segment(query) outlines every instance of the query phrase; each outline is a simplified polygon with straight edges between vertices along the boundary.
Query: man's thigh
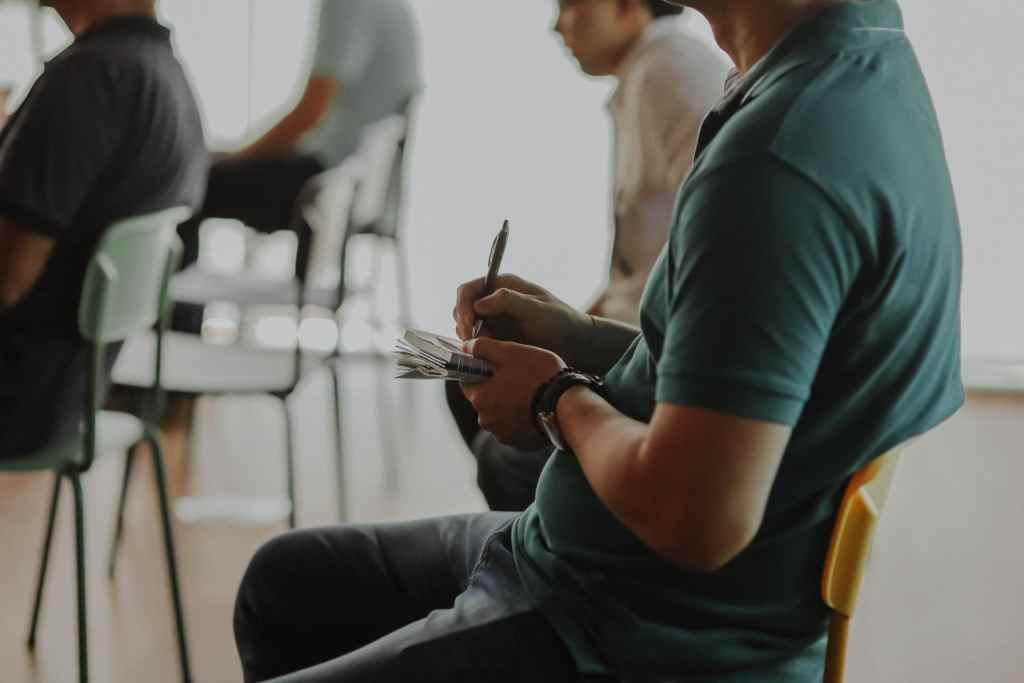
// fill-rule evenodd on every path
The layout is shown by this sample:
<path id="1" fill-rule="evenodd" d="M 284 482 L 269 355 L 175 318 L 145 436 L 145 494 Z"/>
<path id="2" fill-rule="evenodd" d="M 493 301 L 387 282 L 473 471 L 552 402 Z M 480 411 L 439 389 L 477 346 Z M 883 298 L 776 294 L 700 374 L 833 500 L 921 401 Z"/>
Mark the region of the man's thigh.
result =
<path id="1" fill-rule="evenodd" d="M 486 543 L 501 526 L 510 524 L 514 514 L 489 513 L 455 516 L 393 524 L 331 527 L 286 533 L 263 545 L 253 558 L 240 587 L 235 615 L 235 627 L 240 655 L 249 678 L 257 680 L 308 666 L 351 652 L 436 610 L 452 607 L 460 593 L 465 591 Z"/>
<path id="2" fill-rule="evenodd" d="M 579 680 L 571 655 L 552 627 L 532 604 L 518 577 L 510 545 L 510 524 L 488 539 L 465 589 L 450 607 L 435 610 L 428 615 L 354 651 L 318 665 L 275 679 L 281 683 L 382 683 L 414 681 L 446 683 L 487 681 L 493 683 L 547 681 L 570 683 Z"/>
<path id="3" fill-rule="evenodd" d="M 323 166 L 313 157 L 298 155 L 287 155 L 278 157 L 220 161 L 213 164 L 210 169 L 207 193 L 202 213 L 206 217 L 235 218 L 262 232 L 289 229 L 296 199 L 307 180 L 323 170 Z"/>

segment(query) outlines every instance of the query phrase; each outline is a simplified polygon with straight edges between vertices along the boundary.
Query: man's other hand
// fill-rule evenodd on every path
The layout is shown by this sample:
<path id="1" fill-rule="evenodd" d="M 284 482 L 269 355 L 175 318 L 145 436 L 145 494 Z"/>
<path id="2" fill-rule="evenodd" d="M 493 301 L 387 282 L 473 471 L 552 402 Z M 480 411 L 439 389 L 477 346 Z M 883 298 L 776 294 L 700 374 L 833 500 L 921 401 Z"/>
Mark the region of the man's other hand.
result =
<path id="1" fill-rule="evenodd" d="M 453 312 L 458 336 L 464 340 L 471 338 L 474 324 L 478 315 L 487 318 L 484 327 L 485 336 L 521 343 L 550 350 L 562 356 L 572 352 L 572 347 L 591 325 L 590 319 L 541 287 L 514 275 L 504 274 L 497 278 L 495 292 L 482 298 L 484 278 L 480 278 L 464 284 L 458 288 L 456 305 Z"/>
<path id="2" fill-rule="evenodd" d="M 463 392 L 478 413 L 480 427 L 494 434 L 501 442 L 523 448 L 538 449 L 549 442 L 539 430 L 533 415 L 532 404 L 537 389 L 566 366 L 558 355 L 540 348 L 482 337 L 464 343 L 466 352 L 493 364 L 495 375 L 484 383 L 463 385 Z"/>

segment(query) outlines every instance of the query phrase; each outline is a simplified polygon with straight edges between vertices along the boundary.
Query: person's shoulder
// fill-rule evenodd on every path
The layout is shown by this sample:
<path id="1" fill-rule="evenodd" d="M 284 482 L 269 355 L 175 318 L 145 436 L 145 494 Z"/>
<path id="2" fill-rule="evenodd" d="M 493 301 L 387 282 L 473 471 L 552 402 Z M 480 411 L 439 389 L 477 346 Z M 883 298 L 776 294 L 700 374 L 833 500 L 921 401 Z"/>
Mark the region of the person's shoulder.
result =
<path id="1" fill-rule="evenodd" d="M 771 141 L 771 149 L 779 157 L 841 193 L 878 181 L 885 187 L 907 189 L 918 184 L 923 164 L 944 169 L 943 147 L 937 119 L 924 78 L 908 43 L 895 42 L 882 48 L 836 54 L 827 63 L 813 65 L 802 78 L 794 78 L 784 116 L 780 116 Z M 883 183 L 878 176 L 883 173 L 887 176 Z"/>
<path id="2" fill-rule="evenodd" d="M 43 77 L 54 78 L 70 78 L 77 74 L 84 76 L 107 71 L 116 63 L 116 56 L 107 50 L 101 49 L 92 44 L 73 43 L 47 62 L 43 71 Z"/>
<path id="3" fill-rule="evenodd" d="M 708 109 L 723 95 L 723 88 L 729 68 L 729 62 L 723 53 L 700 36 L 681 29 L 664 32 L 649 44 L 636 57 L 622 81 L 638 96 L 650 94 L 663 99 L 668 93 L 677 92 L 688 100 L 699 101 L 702 109 Z"/>
<path id="4" fill-rule="evenodd" d="M 121 93 L 130 91 L 134 79 L 125 75 L 125 69 L 113 55 L 93 48 L 88 45 L 72 45 L 47 62 L 36 84 L 30 93 L 37 107 L 61 107 L 85 105 L 111 108 L 119 99 Z"/>
<path id="5" fill-rule="evenodd" d="M 80 79 L 95 78 L 117 81 L 116 85 L 120 88 L 128 86 L 133 78 L 139 78 L 158 71 L 164 54 L 173 61 L 173 52 L 151 45 L 151 41 L 141 40 L 137 37 L 112 34 L 107 36 L 99 36 L 86 42 L 74 43 L 48 63 L 45 71 L 62 78 L 67 77 Z"/>
<path id="6" fill-rule="evenodd" d="M 715 75 L 720 74 L 724 77 L 730 66 L 726 55 L 707 38 L 682 24 L 677 24 L 670 30 L 664 30 L 646 46 L 637 58 L 634 68 L 641 73 L 664 71 L 686 73 L 691 75 L 695 72 L 710 72 Z"/>
<path id="7" fill-rule="evenodd" d="M 747 101 L 733 117 L 710 148 L 705 167 L 710 168 L 731 163 L 750 154 L 769 152 L 811 176 L 829 177 L 829 169 L 846 168 L 848 178 L 855 167 L 871 165 L 900 146 L 886 144 L 903 134 L 920 135 L 922 131 L 912 129 L 913 111 L 928 94 L 908 89 L 908 65 L 898 63 L 901 58 L 897 49 L 897 55 L 883 57 L 876 51 L 838 53 L 792 66 L 780 74 L 765 73 L 763 81 L 752 84 Z M 864 149 L 873 149 L 872 155 L 864 155 Z"/>
<path id="8" fill-rule="evenodd" d="M 729 58 L 719 46 L 706 23 L 699 21 L 691 11 L 682 16 L 674 18 L 663 18 L 656 21 L 653 27 L 656 37 L 647 47 L 653 58 L 668 61 L 681 62 L 692 62 L 713 70 L 727 70 L 731 65 Z"/>
<path id="9" fill-rule="evenodd" d="M 796 153 L 810 149 L 821 150 L 822 143 L 829 150 L 862 144 L 864 135 L 873 138 L 893 132 L 912 137 L 936 132 L 930 96 L 919 67 L 908 44 L 894 44 L 883 49 L 846 52 L 834 55 L 827 62 L 810 65 L 792 79 L 788 90 L 798 89 L 779 131 L 775 143 L 777 149 Z M 927 123 L 925 129 L 920 128 L 919 123 Z M 842 121 L 842 134 L 836 134 L 840 127 Z M 784 83 L 780 93 L 788 89 Z"/>

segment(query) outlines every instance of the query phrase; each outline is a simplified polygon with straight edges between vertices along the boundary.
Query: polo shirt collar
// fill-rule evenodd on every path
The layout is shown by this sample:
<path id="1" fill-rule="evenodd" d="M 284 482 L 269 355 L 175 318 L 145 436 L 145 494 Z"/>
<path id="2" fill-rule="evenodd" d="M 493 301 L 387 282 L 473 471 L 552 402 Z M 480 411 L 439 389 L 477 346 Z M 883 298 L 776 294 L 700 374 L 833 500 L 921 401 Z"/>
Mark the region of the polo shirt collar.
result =
<path id="1" fill-rule="evenodd" d="M 805 64 L 822 60 L 845 51 L 880 45 L 904 37 L 904 24 L 901 10 L 895 0 L 861 0 L 857 2 L 844 0 L 823 10 L 809 21 L 797 27 L 784 37 L 744 75 L 730 74 L 726 95 L 715 109 L 720 111 L 732 104 L 742 105 L 755 98 L 788 73 Z"/>
<path id="2" fill-rule="evenodd" d="M 122 34 L 145 35 L 170 42 L 170 30 L 161 24 L 153 17 L 144 15 L 124 15 L 110 18 L 91 28 L 76 38 L 75 43 L 81 43 L 89 41 L 101 36 L 116 34 Z"/>

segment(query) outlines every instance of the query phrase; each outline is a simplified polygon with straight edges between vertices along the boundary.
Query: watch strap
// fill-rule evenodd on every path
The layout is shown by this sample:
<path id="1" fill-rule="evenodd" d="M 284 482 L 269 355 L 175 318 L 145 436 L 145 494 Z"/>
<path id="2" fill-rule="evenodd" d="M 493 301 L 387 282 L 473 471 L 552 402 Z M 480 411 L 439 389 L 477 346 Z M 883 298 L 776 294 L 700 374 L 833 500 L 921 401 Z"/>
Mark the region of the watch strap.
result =
<path id="1" fill-rule="evenodd" d="M 587 386 L 600 395 L 604 396 L 604 385 L 599 377 L 572 367 L 565 367 L 536 389 L 532 404 L 533 415 L 536 421 L 542 413 L 554 414 L 558 401 L 563 393 L 573 386 Z"/>

